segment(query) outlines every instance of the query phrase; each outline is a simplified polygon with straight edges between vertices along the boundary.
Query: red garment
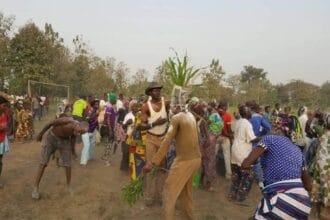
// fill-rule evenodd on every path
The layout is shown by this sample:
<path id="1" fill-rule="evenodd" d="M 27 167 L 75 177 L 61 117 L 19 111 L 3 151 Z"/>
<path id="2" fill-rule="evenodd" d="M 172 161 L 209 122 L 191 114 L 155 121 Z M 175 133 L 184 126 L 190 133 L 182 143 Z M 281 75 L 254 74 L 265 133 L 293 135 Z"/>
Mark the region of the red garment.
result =
<path id="1" fill-rule="evenodd" d="M 0 116 L 0 127 L 6 127 L 9 121 L 9 118 L 8 113 L 2 113 Z M 4 141 L 5 139 L 6 134 L 6 130 L 4 130 L 0 132 L 0 143 Z"/>
<path id="2" fill-rule="evenodd" d="M 224 112 L 221 116 L 222 119 L 224 123 L 223 132 L 222 130 L 222 135 L 225 135 L 225 137 L 228 133 L 228 125 L 232 124 L 231 123 L 231 116 L 228 112 Z"/>

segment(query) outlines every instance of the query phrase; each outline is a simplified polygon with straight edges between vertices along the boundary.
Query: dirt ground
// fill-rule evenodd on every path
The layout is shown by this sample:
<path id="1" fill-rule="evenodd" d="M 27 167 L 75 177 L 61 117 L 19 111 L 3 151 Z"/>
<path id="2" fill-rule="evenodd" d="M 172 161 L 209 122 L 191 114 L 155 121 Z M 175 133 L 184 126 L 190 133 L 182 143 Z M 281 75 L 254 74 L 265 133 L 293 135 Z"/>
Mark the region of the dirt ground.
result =
<path id="1" fill-rule="evenodd" d="M 120 172 L 119 167 L 121 156 L 120 151 L 113 155 L 113 162 L 111 166 L 106 166 L 100 158 L 103 151 L 103 146 L 97 146 L 93 160 L 88 163 L 87 167 L 80 167 L 79 160 L 73 161 L 72 180 L 74 195 L 69 195 L 66 191 L 64 169 L 56 167 L 55 161 L 51 161 L 41 182 L 40 189 L 41 199 L 36 201 L 31 198 L 31 191 L 40 155 L 40 142 L 31 141 L 27 143 L 11 143 L 11 151 L 4 156 L 3 161 L 4 165 L 2 177 L 5 184 L 4 188 L 0 190 L 0 219 L 41 219 L 54 220 L 60 219 L 67 220 L 102 219 L 106 220 L 137 219 L 135 220 L 143 219 L 150 220 L 161 219 L 162 211 L 161 207 L 155 207 L 149 208 L 144 206 L 142 200 L 137 203 L 134 207 L 130 207 L 122 202 L 121 197 L 121 189 L 129 180 L 128 173 Z M 216 192 L 206 192 L 202 190 L 197 190 L 194 195 L 195 203 L 195 211 L 197 219 L 203 220 L 230 219 L 247 219 L 251 217 L 260 199 L 260 193 L 255 183 L 250 195 L 249 200 L 250 206 L 241 206 L 228 202 L 226 198 L 230 186 L 230 182 L 219 176 Z M 45 119 L 37 124 L 37 132 L 47 120 Z M 177 209 L 175 219 L 182 219 L 179 208 Z M 78 156 L 83 146 L 79 145 L 76 147 Z"/>

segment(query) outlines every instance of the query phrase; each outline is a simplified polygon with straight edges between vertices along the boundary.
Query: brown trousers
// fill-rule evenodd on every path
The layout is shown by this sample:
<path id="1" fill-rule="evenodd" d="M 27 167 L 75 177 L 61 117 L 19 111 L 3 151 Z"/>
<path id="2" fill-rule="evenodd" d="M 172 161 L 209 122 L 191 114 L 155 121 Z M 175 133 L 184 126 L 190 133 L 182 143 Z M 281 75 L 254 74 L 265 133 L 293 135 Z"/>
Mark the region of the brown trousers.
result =
<path id="1" fill-rule="evenodd" d="M 146 202 L 151 203 L 155 202 L 156 201 L 162 201 L 162 193 L 166 177 L 166 173 L 162 170 L 158 170 L 156 174 L 156 176 L 146 175 L 145 190 L 145 198 Z M 147 134 L 146 141 L 146 161 L 151 161 L 153 157 L 156 153 L 158 150 L 163 139 L 163 137 L 159 137 L 149 134 Z M 163 160 L 163 163 L 159 166 L 163 166 L 164 162 Z"/>
<path id="2" fill-rule="evenodd" d="M 193 179 L 195 174 L 199 169 L 201 165 L 201 158 L 189 160 L 183 161 L 179 161 L 175 159 L 172 165 L 164 186 L 164 210 L 165 220 L 172 220 L 174 217 L 175 205 L 178 198 L 179 198 L 184 213 L 188 219 L 195 219 L 193 213 Z"/>

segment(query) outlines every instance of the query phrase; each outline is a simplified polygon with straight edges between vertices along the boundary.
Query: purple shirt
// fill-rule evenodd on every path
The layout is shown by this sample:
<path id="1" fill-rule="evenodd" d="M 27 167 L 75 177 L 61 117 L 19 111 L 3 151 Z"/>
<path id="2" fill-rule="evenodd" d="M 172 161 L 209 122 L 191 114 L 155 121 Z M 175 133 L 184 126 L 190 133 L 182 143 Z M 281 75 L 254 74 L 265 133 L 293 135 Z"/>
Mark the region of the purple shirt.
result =
<path id="1" fill-rule="evenodd" d="M 110 105 L 106 107 L 105 112 L 104 119 L 104 123 L 102 124 L 107 125 L 109 125 L 108 121 L 110 117 L 110 126 L 111 126 L 113 130 L 115 126 L 117 112 L 116 111 L 112 105 Z"/>
<path id="2" fill-rule="evenodd" d="M 92 109 L 94 108 L 88 108 L 85 114 L 87 119 L 88 119 L 88 125 L 89 123 L 88 131 L 89 133 L 93 133 L 97 127 L 98 125 L 98 116 L 94 110 Z"/>

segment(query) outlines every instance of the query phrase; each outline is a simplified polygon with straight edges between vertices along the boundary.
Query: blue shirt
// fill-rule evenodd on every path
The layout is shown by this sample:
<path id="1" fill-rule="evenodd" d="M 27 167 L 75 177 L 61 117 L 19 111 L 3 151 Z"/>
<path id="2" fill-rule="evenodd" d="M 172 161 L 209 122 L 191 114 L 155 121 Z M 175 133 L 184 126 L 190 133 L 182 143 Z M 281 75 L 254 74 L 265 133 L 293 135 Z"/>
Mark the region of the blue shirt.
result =
<path id="1" fill-rule="evenodd" d="M 249 120 L 252 125 L 255 136 L 259 137 L 265 135 L 270 131 L 271 127 L 270 125 L 265 118 L 263 118 L 260 114 L 254 113 L 253 113 L 251 118 Z"/>
<path id="2" fill-rule="evenodd" d="M 302 170 L 305 164 L 302 151 L 298 146 L 292 143 L 290 139 L 284 136 L 276 135 L 267 135 L 257 144 L 265 149 L 265 151 L 260 158 L 260 162 L 263 170 L 264 176 L 264 186 L 280 181 L 301 178 L 302 174 Z"/>

